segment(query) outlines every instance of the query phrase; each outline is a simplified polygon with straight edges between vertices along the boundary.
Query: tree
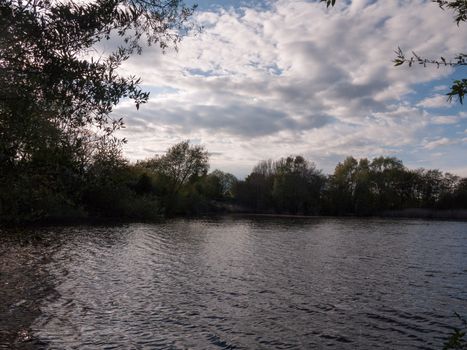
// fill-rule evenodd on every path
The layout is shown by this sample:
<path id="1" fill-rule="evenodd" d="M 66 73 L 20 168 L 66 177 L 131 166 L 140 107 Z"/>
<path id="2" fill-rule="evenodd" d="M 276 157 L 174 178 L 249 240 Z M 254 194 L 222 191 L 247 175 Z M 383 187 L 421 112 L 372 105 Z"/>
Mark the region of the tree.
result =
<path id="1" fill-rule="evenodd" d="M 303 157 L 299 155 L 297 156 L 291 156 L 281 159 L 274 164 L 275 172 L 272 194 L 275 202 L 276 210 L 283 212 L 310 214 L 310 213 L 317 214 L 319 210 L 320 196 L 322 187 L 324 180 L 321 171 L 317 170 L 314 164 L 309 162 Z"/>
<path id="2" fill-rule="evenodd" d="M 321 192 L 324 182 L 324 177 L 319 169 L 318 171 L 314 164 L 306 160 L 303 156 L 298 155 L 282 158 L 276 161 L 268 160 L 259 162 L 253 169 L 252 173 L 243 181 L 237 181 L 235 188 L 235 196 L 240 203 L 254 210 L 261 211 L 270 211 L 307 214 L 318 213 L 319 209 Z"/>
<path id="3" fill-rule="evenodd" d="M 450 200 L 451 206 L 457 209 L 462 208 L 467 209 L 467 178 L 461 178 L 463 179 L 459 179 L 454 190 L 452 197 L 453 197 L 451 202 Z"/>
<path id="4" fill-rule="evenodd" d="M 233 174 L 224 172 L 216 169 L 208 175 L 208 177 L 214 179 L 217 189 L 218 187 L 218 192 L 219 198 L 224 199 L 228 199 L 233 197 L 233 189 L 235 185 L 238 180 Z"/>
<path id="5" fill-rule="evenodd" d="M 402 181 L 402 176 L 405 172 L 404 166 L 401 160 L 393 157 L 378 157 L 373 159 L 370 165 L 370 174 L 372 185 L 372 190 L 374 195 L 376 209 L 379 210 L 397 209 L 401 207 L 400 191 L 399 191 Z"/>
<path id="6" fill-rule="evenodd" d="M 372 213 L 373 207 L 373 202 L 374 202 L 371 183 L 371 177 L 370 162 L 365 158 L 359 160 L 356 173 L 354 176 L 355 185 L 354 196 L 353 203 L 354 201 L 354 212 L 359 215 L 367 215 Z"/>
<path id="7" fill-rule="evenodd" d="M 329 178 L 329 182 L 326 193 L 329 202 L 327 205 L 332 212 L 339 215 L 354 212 L 354 198 L 356 187 L 356 176 L 358 168 L 358 161 L 353 157 L 347 157 L 343 162 L 339 162 L 335 168 L 334 174 Z"/>
<path id="8" fill-rule="evenodd" d="M 160 175 L 167 179 L 168 185 L 168 192 L 173 195 L 178 193 L 182 187 L 190 181 L 193 181 L 199 177 L 207 174 L 209 167 L 209 156 L 203 145 L 197 145 L 191 146 L 188 141 L 182 141 L 168 149 L 165 155 L 161 156 L 157 156 L 151 159 L 137 163 L 139 166 L 150 170 L 153 174 Z"/>
<path id="9" fill-rule="evenodd" d="M 429 59 L 420 56 L 414 52 L 412 52 L 413 56 L 407 57 L 400 47 L 396 50 L 396 57 L 393 61 L 395 66 L 400 66 L 407 63 L 411 68 L 416 63 L 424 66 L 433 65 L 439 68 L 441 66 L 450 66 L 452 67 L 467 66 L 467 53 L 459 53 L 457 56 L 450 60 L 442 56 L 438 59 Z M 454 19 L 458 26 L 463 22 L 467 22 L 467 1 L 463 0 L 430 0 L 434 3 L 438 4 L 442 10 L 447 9 L 454 11 Z M 459 80 L 454 80 L 451 90 L 447 93 L 448 99 L 450 102 L 456 96 L 458 100 L 463 105 L 464 96 L 467 94 L 467 79 L 461 79 Z M 327 7 L 335 5 L 336 0 L 321 0 L 321 2 L 326 2 Z"/>
<path id="10" fill-rule="evenodd" d="M 101 0 L 94 2 L 69 1 L 63 2 L 48 0 L 40 1 L 0 0 L 0 111 L 1 123 L 0 136 L 2 141 L 1 158 L 5 163 L 30 157 L 38 147 L 63 139 L 70 143 L 77 144 L 87 136 L 82 133 L 91 128 L 101 131 L 100 136 L 109 136 L 116 129 L 122 126 L 122 120 L 109 116 L 113 108 L 121 98 L 134 99 L 137 109 L 149 96 L 139 88 L 140 79 L 133 77 L 122 77 L 117 72 L 118 67 L 135 51 L 141 52 L 140 38 L 144 35 L 148 43 L 158 43 L 163 50 L 171 44 L 176 44 L 181 38 L 181 30 L 193 11 L 182 6 L 180 0 Z M 89 55 L 99 41 L 110 39 L 119 36 L 123 39 L 118 49 L 104 56 L 96 58 Z"/>
<path id="11" fill-rule="evenodd" d="M 325 207 L 328 212 L 336 214 L 347 214 L 368 215 L 387 210 L 400 209 L 407 205 L 413 205 L 413 190 L 416 184 L 415 177 L 405 168 L 400 160 L 390 157 L 380 157 L 374 158 L 371 162 L 366 158 L 358 160 L 352 157 L 347 157 L 344 161 L 338 164 L 335 169 L 334 174 L 329 177 L 325 195 L 327 202 Z"/>
<path id="12" fill-rule="evenodd" d="M 148 94 L 139 88 L 140 80 L 135 77 L 123 77 L 118 74 L 118 68 L 132 53 L 141 52 L 141 39 L 150 44 L 157 44 L 163 49 L 176 44 L 188 28 L 187 21 L 193 10 L 182 5 L 181 0 L 98 0 L 93 2 L 44 0 L 38 1 L 0 0 L 0 209 L 18 207 L 19 212 L 29 212 L 35 196 L 45 196 L 41 193 L 35 193 L 36 189 L 42 188 L 53 193 L 62 188 L 68 192 L 70 188 L 67 178 L 77 178 L 87 171 L 93 153 L 106 146 L 113 147 L 115 143 L 124 142 L 113 137 L 113 132 L 123 126 L 123 119 L 111 115 L 114 106 L 123 98 L 133 99 L 137 108 L 148 99 Z M 96 46 L 99 42 L 120 37 L 120 46 L 113 52 L 94 55 Z M 24 205 L 18 206 L 14 198 L 24 198 Z"/>
<path id="13" fill-rule="evenodd" d="M 248 175 L 244 181 L 239 181 L 235 187 L 235 196 L 240 203 L 252 210 L 257 211 L 262 211 L 271 210 L 273 206 L 273 202 L 272 193 L 274 177 L 265 175 L 254 171 Z"/>
<path id="14" fill-rule="evenodd" d="M 240 203 L 245 206 L 256 211 L 260 211 L 271 210 L 273 206 L 272 190 L 274 181 L 275 169 L 273 160 L 269 159 L 270 160 L 261 161 L 253 168 L 252 172 L 248 175 L 244 181 L 239 181 L 235 187 L 235 194 Z"/>
<path id="15" fill-rule="evenodd" d="M 204 199 L 198 192 L 196 188 L 196 184 L 202 178 L 206 177 L 209 167 L 209 155 L 204 146 L 198 145 L 190 145 L 189 141 L 183 141 L 169 148 L 165 154 L 161 156 L 156 156 L 150 159 L 138 162 L 136 166 L 145 170 L 152 175 L 155 192 L 161 199 L 166 215 L 193 213 L 200 211 L 204 205 Z"/>

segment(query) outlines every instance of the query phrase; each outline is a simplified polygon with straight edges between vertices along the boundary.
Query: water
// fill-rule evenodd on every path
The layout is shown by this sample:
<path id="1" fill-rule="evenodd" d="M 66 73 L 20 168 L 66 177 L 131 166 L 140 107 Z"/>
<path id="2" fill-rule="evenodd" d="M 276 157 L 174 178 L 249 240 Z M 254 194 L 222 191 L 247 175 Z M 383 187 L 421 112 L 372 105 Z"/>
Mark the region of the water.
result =
<path id="1" fill-rule="evenodd" d="M 37 229 L 26 233 L 3 232 L 0 242 L 2 247 L 1 285 L 10 282 L 0 295 L 0 314 L 4 330 L 0 342 L 5 348 L 25 344 L 34 349 L 290 349 L 440 349 L 452 326 L 460 325 L 453 312 L 467 315 L 467 223 L 412 220 L 251 218 L 247 217 L 168 221 L 160 224 L 130 224 L 111 226 L 87 226 Z M 27 326 L 31 342 L 21 343 L 16 328 Z M 12 343 L 12 331 L 17 339 Z"/>

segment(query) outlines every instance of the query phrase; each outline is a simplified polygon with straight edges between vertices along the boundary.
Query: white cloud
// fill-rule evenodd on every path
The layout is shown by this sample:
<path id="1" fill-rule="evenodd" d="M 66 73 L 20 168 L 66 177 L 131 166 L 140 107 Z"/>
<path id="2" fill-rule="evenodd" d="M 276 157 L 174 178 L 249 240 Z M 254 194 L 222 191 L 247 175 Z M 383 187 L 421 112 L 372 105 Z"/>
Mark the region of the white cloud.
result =
<path id="1" fill-rule="evenodd" d="M 424 99 L 417 104 L 417 106 L 418 106 L 426 108 L 435 108 L 448 107 L 452 106 L 445 95 L 438 94 Z"/>
<path id="2" fill-rule="evenodd" d="M 433 91 L 447 91 L 449 88 L 449 86 L 445 85 L 438 85 L 433 87 Z"/>
<path id="3" fill-rule="evenodd" d="M 444 125 L 451 124 L 455 124 L 459 122 L 459 117 L 457 116 L 436 116 L 432 118 L 432 122 L 433 124 Z"/>
<path id="4" fill-rule="evenodd" d="M 120 133 L 129 139 L 128 155 L 133 158 L 149 156 L 151 150 L 165 149 L 170 144 L 186 138 L 198 139 L 217 155 L 212 160 L 215 166 L 234 168 L 238 165 L 237 173 L 245 172 L 260 159 L 275 158 L 292 153 L 304 153 L 322 165 L 344 155 L 367 156 L 397 152 L 403 148 L 421 144 L 424 130 L 432 123 L 440 125 L 454 123 L 454 116 L 430 117 L 423 109 L 441 105 L 444 95 L 436 95 L 413 105 L 407 102 L 406 95 L 413 91 L 414 84 L 441 78 L 452 73 L 450 68 L 392 67 L 393 51 L 400 44 L 404 50 L 413 50 L 425 56 L 436 56 L 441 52 L 455 54 L 467 46 L 449 14 L 425 1 L 354 1 L 349 5 L 342 4 L 329 10 L 319 2 L 278 0 L 268 9 L 221 10 L 217 12 L 200 12 L 196 19 L 206 27 L 202 33 L 187 38 L 181 43 L 179 51 L 161 55 L 157 48 L 151 48 L 125 64 L 125 71 L 142 76 L 147 87 L 165 87 L 164 93 L 153 94 L 148 104 L 141 107 L 138 114 L 131 105 L 122 104 L 115 112 L 125 114 L 128 127 Z M 439 23 L 451 23 L 442 31 L 438 30 Z M 430 141 L 424 147 L 430 149 Z"/>
<path id="5" fill-rule="evenodd" d="M 444 137 L 445 138 L 441 138 L 431 141 L 426 141 L 423 146 L 425 149 L 432 150 L 439 147 L 453 144 L 458 143 L 458 140 L 454 140 Z"/>

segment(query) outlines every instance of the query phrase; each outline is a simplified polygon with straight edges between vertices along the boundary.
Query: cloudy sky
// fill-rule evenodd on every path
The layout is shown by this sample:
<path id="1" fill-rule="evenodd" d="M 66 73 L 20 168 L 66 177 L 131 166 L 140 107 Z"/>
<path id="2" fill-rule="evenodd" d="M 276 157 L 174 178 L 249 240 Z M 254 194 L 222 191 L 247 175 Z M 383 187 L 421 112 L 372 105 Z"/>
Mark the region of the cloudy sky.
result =
<path id="1" fill-rule="evenodd" d="M 116 112 L 125 115 L 126 129 L 120 134 L 129 140 L 124 152 L 130 159 L 135 160 L 161 153 L 171 145 L 185 139 L 205 145 L 211 153 L 211 167 L 231 172 L 240 177 L 244 177 L 259 160 L 301 153 L 327 172 L 332 172 L 336 163 L 349 155 L 357 157 L 396 156 L 411 168 L 428 167 L 467 175 L 467 109 L 457 103 L 447 103 L 445 95 L 453 79 L 465 76 L 467 69 L 393 67 L 396 47 L 428 57 L 454 57 L 458 52 L 467 52 L 466 23 L 457 27 L 448 11 L 442 11 L 428 0 L 368 0 L 338 1 L 338 7 L 326 9 L 324 4 L 309 0 L 247 1 L 217 1 L 199 0 L 195 21 L 204 27 L 202 32 L 189 35 L 180 45 L 178 52 L 170 51 L 164 55 L 156 48 L 147 48 L 141 56 L 132 57 L 123 68 L 124 72 L 142 76 L 145 90 L 151 93 L 149 102 L 136 111 L 132 103 L 122 102 Z"/>

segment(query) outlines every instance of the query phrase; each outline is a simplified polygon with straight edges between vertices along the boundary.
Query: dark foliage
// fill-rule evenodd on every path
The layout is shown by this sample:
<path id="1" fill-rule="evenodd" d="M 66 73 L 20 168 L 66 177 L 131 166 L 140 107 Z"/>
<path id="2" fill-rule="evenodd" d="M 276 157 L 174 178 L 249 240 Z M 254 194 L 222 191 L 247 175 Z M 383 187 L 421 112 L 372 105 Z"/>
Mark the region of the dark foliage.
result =
<path id="1" fill-rule="evenodd" d="M 333 174 L 326 177 L 312 165 L 299 156 L 284 158 L 276 162 L 270 160 L 259 163 L 245 180 L 237 183 L 235 189 L 236 201 L 252 211 L 297 214 L 354 215 L 377 215 L 390 211 L 418 208 L 439 210 L 454 209 L 467 209 L 467 180 L 451 174 L 433 170 L 418 169 L 414 170 L 407 169 L 399 159 L 388 157 L 379 157 L 372 160 L 349 157 L 337 165 Z"/>
<path id="2" fill-rule="evenodd" d="M 144 38 L 148 43 L 156 43 L 163 49 L 178 42 L 186 29 L 187 20 L 193 10 L 185 7 L 177 0 L 99 0 L 94 2 L 41 0 L 37 1 L 0 0 L 0 217 L 12 220 L 31 220 L 85 215 L 83 196 L 89 199 L 94 169 L 103 166 L 95 164 L 97 154 L 114 151 L 124 141 L 113 138 L 113 132 L 123 126 L 122 119 L 112 114 L 113 108 L 122 98 L 132 99 L 137 109 L 149 96 L 139 88 L 140 79 L 133 77 L 122 77 L 117 72 L 118 67 L 133 53 L 141 51 L 140 40 Z M 114 51 L 94 57 L 96 43 L 111 39 L 120 41 L 120 46 Z"/>
<path id="3" fill-rule="evenodd" d="M 447 340 L 444 345 L 443 350 L 455 349 L 460 350 L 467 350 L 467 322 L 465 318 L 456 313 L 456 317 L 461 321 L 461 328 L 454 327 L 451 336 Z"/>

